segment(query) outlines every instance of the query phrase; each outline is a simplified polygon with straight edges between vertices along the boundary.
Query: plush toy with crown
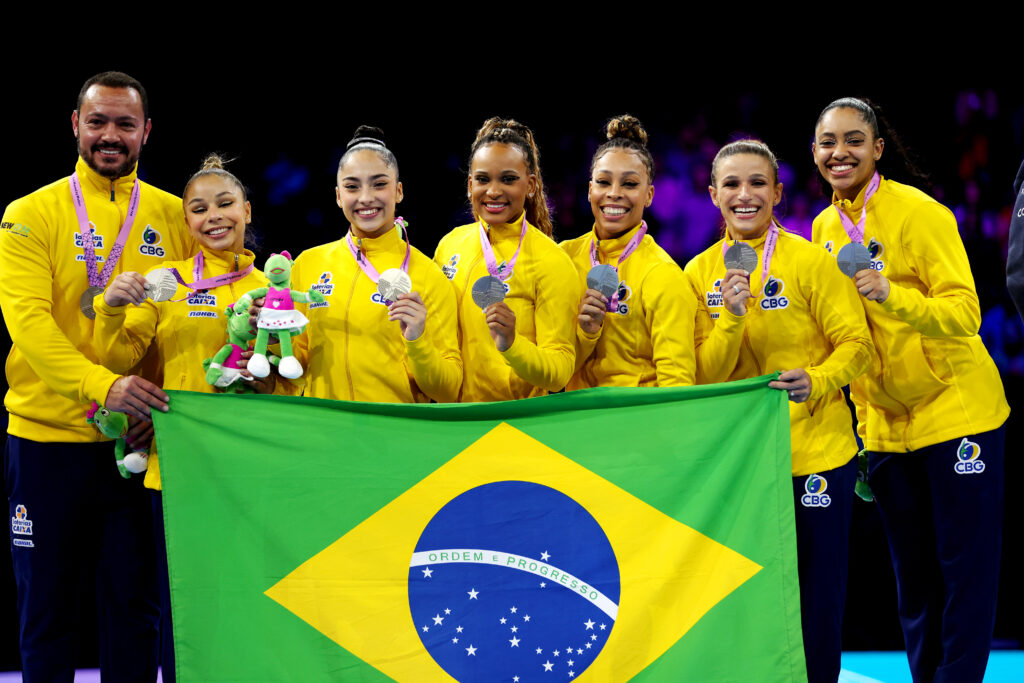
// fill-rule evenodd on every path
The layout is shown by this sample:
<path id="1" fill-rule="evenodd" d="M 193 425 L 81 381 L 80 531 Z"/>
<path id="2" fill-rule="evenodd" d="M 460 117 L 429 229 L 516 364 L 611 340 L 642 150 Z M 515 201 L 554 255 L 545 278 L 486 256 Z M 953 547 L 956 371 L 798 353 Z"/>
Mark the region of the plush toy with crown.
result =
<path id="1" fill-rule="evenodd" d="M 126 444 L 124 437 L 128 430 L 128 418 L 126 414 L 109 410 L 93 402 L 92 407 L 87 413 L 87 423 L 92 424 L 103 435 L 116 440 L 115 445 L 115 462 L 119 472 L 123 478 L 129 479 L 132 473 L 140 473 L 146 471 L 148 467 L 148 453 L 145 449 L 135 450 L 125 456 Z"/>
<path id="2" fill-rule="evenodd" d="M 257 322 L 257 333 L 253 356 L 249 360 L 247 368 L 254 377 L 267 377 L 270 371 L 270 362 L 266 354 L 271 333 L 280 344 L 281 358 L 277 372 L 284 377 L 294 380 L 303 374 L 303 368 L 292 353 L 291 337 L 302 332 L 309 321 L 301 312 L 295 309 L 294 302 L 307 303 L 314 302 L 321 303 L 325 301 L 325 297 L 311 286 L 307 293 L 290 289 L 292 262 L 289 252 L 284 251 L 279 254 L 272 254 L 267 260 L 264 270 L 269 286 L 246 292 L 235 305 L 235 310 L 247 311 L 255 298 L 266 297 Z"/>

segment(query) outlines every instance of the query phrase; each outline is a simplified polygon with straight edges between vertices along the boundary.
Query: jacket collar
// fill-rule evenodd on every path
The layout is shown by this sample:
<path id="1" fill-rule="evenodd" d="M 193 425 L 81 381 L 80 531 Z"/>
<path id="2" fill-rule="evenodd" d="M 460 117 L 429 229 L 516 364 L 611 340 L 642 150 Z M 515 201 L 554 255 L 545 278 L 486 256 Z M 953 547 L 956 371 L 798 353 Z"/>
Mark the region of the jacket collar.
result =
<path id="1" fill-rule="evenodd" d="M 614 259 L 618 257 L 638 231 L 642 224 L 638 224 L 624 233 L 616 237 L 604 240 L 599 239 L 596 229 L 596 224 L 592 231 L 592 241 L 596 241 L 599 255 L 605 259 Z"/>
<path id="2" fill-rule="evenodd" d="M 137 177 L 137 164 L 128 175 L 115 179 L 111 179 L 101 175 L 91 168 L 80 156 L 75 167 L 77 173 L 84 190 L 103 193 L 109 196 L 112 193 L 116 195 L 124 194 L 126 196 L 130 195 Z"/>

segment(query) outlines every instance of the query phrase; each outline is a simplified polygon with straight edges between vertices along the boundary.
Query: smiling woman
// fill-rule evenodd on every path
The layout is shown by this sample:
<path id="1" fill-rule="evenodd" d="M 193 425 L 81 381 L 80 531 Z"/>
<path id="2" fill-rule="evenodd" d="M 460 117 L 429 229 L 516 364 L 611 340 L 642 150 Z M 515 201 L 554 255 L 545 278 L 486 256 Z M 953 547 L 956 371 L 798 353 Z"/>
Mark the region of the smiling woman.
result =
<path id="1" fill-rule="evenodd" d="M 518 121 L 493 118 L 485 122 L 472 145 L 467 192 L 476 222 L 454 229 L 439 242 L 434 259 L 458 290 L 462 355 L 467 369 L 460 401 L 490 401 L 523 398 L 563 389 L 572 374 L 574 356 L 571 327 L 577 293 L 564 285 L 577 279 L 570 261 L 551 239 L 552 227 L 546 203 L 537 150 L 532 131 Z"/>
<path id="2" fill-rule="evenodd" d="M 791 432 L 793 485 L 804 645 L 809 681 L 836 681 L 840 671 L 842 617 L 846 589 L 848 541 L 857 466 L 857 447 L 842 387 L 869 367 L 872 353 L 871 338 L 855 290 L 824 249 L 782 229 L 772 212 L 783 196 L 775 156 L 763 142 L 742 139 L 722 147 L 712 164 L 710 194 L 724 221 L 727 235 L 689 263 L 685 269 L 698 303 L 695 340 L 699 384 L 743 379 L 780 371 L 780 376 L 768 386 L 788 392 Z"/>
<path id="3" fill-rule="evenodd" d="M 378 402 L 453 402 L 462 383 L 462 360 L 458 352 L 455 292 L 436 265 L 410 243 L 407 225 L 395 212 L 404 195 L 396 157 L 385 144 L 381 129 L 360 125 L 338 164 L 336 201 L 350 227 L 344 238 L 303 252 L 296 260 L 292 272 L 293 285 L 303 291 L 312 287 L 323 295 L 324 302 L 308 306 L 309 327 L 294 342 L 296 356 L 307 370 L 303 392 L 307 397 Z"/>
<path id="4" fill-rule="evenodd" d="M 647 134 L 637 119 L 625 114 L 607 123 L 607 141 L 597 150 L 592 161 L 588 195 L 595 222 L 593 229 L 580 237 L 560 244 L 577 268 L 578 291 L 583 291 L 575 328 L 576 350 L 576 370 L 567 388 L 572 389 L 600 386 L 673 386 L 694 384 L 695 368 L 693 338 L 696 304 L 680 268 L 648 233 L 642 214 L 654 199 L 654 161 L 647 147 Z M 609 276 L 606 293 L 596 290 L 599 278 L 590 274 L 604 272 Z"/>
<path id="5" fill-rule="evenodd" d="M 978 333 L 981 316 L 971 268 L 953 213 L 917 188 L 892 180 L 880 163 L 908 167 L 905 153 L 885 121 L 867 101 L 845 97 L 829 104 L 816 120 L 812 153 L 819 172 L 833 190 L 832 205 L 814 220 L 813 238 L 835 250 L 852 242 L 863 244 L 871 255 L 870 264 L 852 275 L 876 343 L 878 360 L 850 388 L 857 410 L 858 428 L 868 452 L 868 477 L 884 524 L 897 581 L 899 612 L 914 680 L 982 681 L 985 671 L 994 621 L 1002 529 L 1004 423 L 1009 413 L 1000 376 Z"/>

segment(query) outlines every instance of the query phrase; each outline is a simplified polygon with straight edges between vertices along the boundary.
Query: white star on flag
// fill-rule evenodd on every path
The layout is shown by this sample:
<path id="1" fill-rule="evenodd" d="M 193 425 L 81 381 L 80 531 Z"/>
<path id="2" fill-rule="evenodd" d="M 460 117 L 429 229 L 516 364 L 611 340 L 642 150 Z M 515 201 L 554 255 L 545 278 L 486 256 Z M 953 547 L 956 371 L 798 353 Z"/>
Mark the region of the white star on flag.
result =
<path id="1" fill-rule="evenodd" d="M 442 625 L 443 621 L 443 617 L 442 617 L 438 614 L 433 618 L 435 625 Z"/>
<path id="2" fill-rule="evenodd" d="M 467 656 L 475 656 L 476 650 L 476 649 L 471 643 L 470 647 L 466 648 L 467 652 Z"/>
<path id="3" fill-rule="evenodd" d="M 587 630 L 593 630 L 594 622 L 593 621 L 588 619 L 588 621 L 584 623 L 586 627 Z"/>
<path id="4" fill-rule="evenodd" d="M 549 559 L 550 555 L 547 551 L 544 551 L 541 555 L 541 560 L 546 561 Z"/>
<path id="5" fill-rule="evenodd" d="M 432 574 L 432 570 L 428 567 L 427 567 L 422 570 L 424 578 L 431 578 Z"/>
<path id="6" fill-rule="evenodd" d="M 512 608 L 511 606 L 510 612 L 514 614 L 517 612 L 517 609 L 514 605 Z"/>
<path id="7" fill-rule="evenodd" d="M 500 620 L 499 620 L 501 624 L 505 624 L 506 622 L 506 618 L 502 617 L 501 616 Z"/>
<path id="8" fill-rule="evenodd" d="M 469 599 L 477 599 L 477 595 L 480 593 L 474 589 L 476 588 L 472 588 L 468 593 L 469 597 Z"/>
<path id="9" fill-rule="evenodd" d="M 529 615 L 525 615 L 523 619 L 525 622 L 529 622 L 530 621 L 530 617 Z"/>
<path id="10" fill-rule="evenodd" d="M 518 647 L 518 645 L 520 641 L 520 639 L 513 637 L 509 642 L 511 643 L 511 647 Z"/>
<path id="11" fill-rule="evenodd" d="M 549 661 L 548 661 L 544 663 L 544 671 L 552 671 L 553 664 Z"/>

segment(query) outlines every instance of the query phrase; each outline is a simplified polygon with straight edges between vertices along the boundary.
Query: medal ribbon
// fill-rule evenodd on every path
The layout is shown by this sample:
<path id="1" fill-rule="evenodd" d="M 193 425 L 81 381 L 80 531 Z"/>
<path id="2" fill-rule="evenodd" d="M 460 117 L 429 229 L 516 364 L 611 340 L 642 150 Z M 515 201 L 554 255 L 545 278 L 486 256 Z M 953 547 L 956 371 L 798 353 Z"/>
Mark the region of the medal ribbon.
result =
<path id="1" fill-rule="evenodd" d="M 860 218 L 857 224 L 854 224 L 852 220 L 835 204 L 832 205 L 838 213 L 844 229 L 851 241 L 863 244 L 864 236 L 864 229 L 866 221 L 866 212 L 869 200 L 879 188 L 880 184 L 880 177 L 877 170 L 873 175 L 865 193 L 863 206 Z"/>
<path id="2" fill-rule="evenodd" d="M 379 273 L 369 260 L 351 239 L 351 227 L 349 232 L 346 236 L 346 242 L 355 261 L 360 268 L 371 280 L 374 284 L 378 283 L 380 277 Z M 395 219 L 394 227 L 403 229 L 406 246 L 406 251 L 401 270 L 407 274 L 409 265 L 411 250 L 407 228 L 408 223 L 400 216 Z"/>
<path id="3" fill-rule="evenodd" d="M 646 222 L 642 220 L 640 227 L 623 250 L 616 264 L 612 267 L 617 274 L 621 265 L 636 249 L 643 239 L 648 229 Z M 592 238 L 590 246 L 590 258 L 592 267 L 600 265 L 599 256 L 597 248 L 597 242 Z M 610 312 L 618 311 L 618 289 L 616 291 L 606 304 L 606 310 Z"/>
<path id="4" fill-rule="evenodd" d="M 137 214 L 140 197 L 140 183 L 136 178 L 130 197 L 126 218 L 111 249 L 107 260 L 102 272 L 97 272 L 97 259 L 93 242 L 94 234 L 91 230 L 80 181 L 76 170 L 69 178 L 72 197 L 79 226 L 88 278 L 89 287 L 104 287 L 121 255 Z"/>
<path id="5" fill-rule="evenodd" d="M 522 221 L 522 227 L 518 245 L 516 251 L 511 260 L 508 261 L 504 271 L 499 270 L 493 250 L 488 238 L 487 231 L 484 226 L 484 221 L 480 218 L 479 225 L 480 238 L 482 248 L 488 271 L 494 277 L 503 282 L 512 276 L 515 263 L 516 263 L 523 241 L 527 232 L 527 224 L 525 210 Z"/>
<path id="6" fill-rule="evenodd" d="M 182 286 L 194 291 L 207 290 L 230 284 L 245 278 L 254 270 L 254 264 L 249 264 L 246 268 L 211 277 L 206 279 L 202 279 L 205 260 L 203 252 L 199 251 L 193 259 L 193 272 L 194 282 L 187 283 L 176 268 L 167 269 Z M 186 299 L 176 299 L 175 303 Z"/>
<path id="7" fill-rule="evenodd" d="M 775 224 L 773 218 L 773 222 L 769 228 L 766 235 L 762 257 L 761 286 L 765 283 L 770 267 L 771 261 L 773 257 L 779 234 L 779 226 Z M 723 242 L 722 252 L 724 256 L 728 249 L 728 237 Z M 733 240 L 735 242 L 740 240 Z"/>

